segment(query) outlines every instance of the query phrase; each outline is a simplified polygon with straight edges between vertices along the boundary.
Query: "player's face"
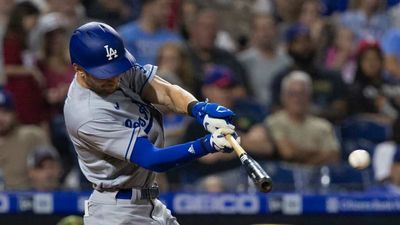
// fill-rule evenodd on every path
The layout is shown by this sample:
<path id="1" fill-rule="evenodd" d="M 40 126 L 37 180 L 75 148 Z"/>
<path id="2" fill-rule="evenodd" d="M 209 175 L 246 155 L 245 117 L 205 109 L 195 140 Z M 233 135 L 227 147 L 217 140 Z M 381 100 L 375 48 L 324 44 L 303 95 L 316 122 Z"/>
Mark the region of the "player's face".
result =
<path id="1" fill-rule="evenodd" d="M 86 75 L 88 76 L 85 76 L 85 81 L 89 88 L 99 94 L 104 95 L 108 95 L 113 93 L 119 86 L 120 78 L 122 76 L 117 76 L 107 79 L 99 79 L 94 77 L 90 75 Z"/>

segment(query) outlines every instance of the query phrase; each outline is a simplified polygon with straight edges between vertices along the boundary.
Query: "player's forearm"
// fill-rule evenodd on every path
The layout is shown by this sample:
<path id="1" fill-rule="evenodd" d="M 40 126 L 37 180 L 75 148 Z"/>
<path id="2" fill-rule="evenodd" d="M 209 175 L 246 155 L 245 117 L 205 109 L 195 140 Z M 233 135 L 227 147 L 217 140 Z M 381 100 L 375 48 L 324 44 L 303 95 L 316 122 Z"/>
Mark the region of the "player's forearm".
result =
<path id="1" fill-rule="evenodd" d="M 188 114 L 187 110 L 189 102 L 197 101 L 195 97 L 187 91 L 176 85 L 171 84 L 158 76 L 155 76 L 153 80 L 150 82 L 150 86 L 144 90 L 143 94 L 143 98 L 148 101 L 153 103 L 162 105 L 168 108 L 168 110 L 178 113 Z"/>
<path id="2" fill-rule="evenodd" d="M 163 172 L 199 158 L 213 151 L 209 140 L 210 136 L 206 136 L 206 137 L 190 142 L 178 145 L 176 145 L 164 148 L 158 148 L 153 145 L 148 139 L 142 137 L 137 139 L 135 145 L 133 153 L 130 157 L 130 161 L 144 168 L 157 172 Z"/>
<path id="3" fill-rule="evenodd" d="M 170 110 L 178 113 L 189 114 L 191 113 L 187 112 L 187 111 L 189 103 L 190 103 L 197 100 L 194 96 L 182 88 L 176 85 L 170 85 L 168 92 L 167 92 L 169 100 L 168 99 L 169 104 L 167 104 L 167 106 Z"/>

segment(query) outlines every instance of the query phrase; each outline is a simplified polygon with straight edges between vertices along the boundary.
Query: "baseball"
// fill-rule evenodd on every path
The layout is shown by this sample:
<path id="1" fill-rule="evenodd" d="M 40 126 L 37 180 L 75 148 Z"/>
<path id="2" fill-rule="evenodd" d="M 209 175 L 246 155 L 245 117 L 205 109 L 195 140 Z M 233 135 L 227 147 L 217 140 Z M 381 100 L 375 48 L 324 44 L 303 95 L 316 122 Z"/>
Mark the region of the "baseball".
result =
<path id="1" fill-rule="evenodd" d="M 360 170 L 364 169 L 368 167 L 370 163 L 370 156 L 368 152 L 364 150 L 360 149 L 352 152 L 349 156 L 348 160 L 350 165 L 354 168 Z"/>

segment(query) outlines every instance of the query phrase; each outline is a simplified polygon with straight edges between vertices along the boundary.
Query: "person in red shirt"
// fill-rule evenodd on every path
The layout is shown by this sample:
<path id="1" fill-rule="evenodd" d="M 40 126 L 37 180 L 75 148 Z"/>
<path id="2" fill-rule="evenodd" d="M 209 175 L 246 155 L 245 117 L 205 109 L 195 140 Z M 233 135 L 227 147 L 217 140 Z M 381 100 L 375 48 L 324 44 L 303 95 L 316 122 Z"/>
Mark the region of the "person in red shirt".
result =
<path id="1" fill-rule="evenodd" d="M 5 88 L 13 94 L 15 99 L 16 112 L 18 120 L 24 124 L 41 124 L 44 120 L 42 111 L 44 102 L 41 88 L 44 83 L 42 74 L 36 67 L 32 56 L 28 54 L 28 39 L 30 31 L 35 27 L 39 13 L 38 8 L 30 2 L 22 2 L 17 4 L 16 4 L 11 12 L 9 22 L 4 36 L 3 47 L 4 61 L 6 76 L 6 81 Z"/>

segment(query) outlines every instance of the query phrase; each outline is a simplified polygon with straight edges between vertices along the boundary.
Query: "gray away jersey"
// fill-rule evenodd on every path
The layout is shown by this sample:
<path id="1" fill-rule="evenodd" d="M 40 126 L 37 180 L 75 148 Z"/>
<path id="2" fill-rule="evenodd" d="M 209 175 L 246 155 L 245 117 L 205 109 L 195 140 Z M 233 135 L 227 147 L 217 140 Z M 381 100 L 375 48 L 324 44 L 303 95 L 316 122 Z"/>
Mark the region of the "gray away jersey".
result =
<path id="1" fill-rule="evenodd" d="M 155 177 L 154 173 L 129 162 L 137 138 L 145 136 L 157 147 L 163 147 L 164 142 L 163 131 L 159 112 L 152 106 L 144 102 L 141 98 L 142 91 L 155 75 L 157 67 L 150 65 L 141 66 L 137 65 L 122 75 L 119 89 L 109 96 L 101 96 L 90 90 L 79 85 L 75 78 L 70 86 L 64 108 L 65 120 L 68 132 L 77 153 L 80 167 L 83 173 L 89 181 L 93 183 L 96 189 L 104 189 L 113 188 L 124 189 L 136 187 L 148 187 L 153 185 Z"/>

